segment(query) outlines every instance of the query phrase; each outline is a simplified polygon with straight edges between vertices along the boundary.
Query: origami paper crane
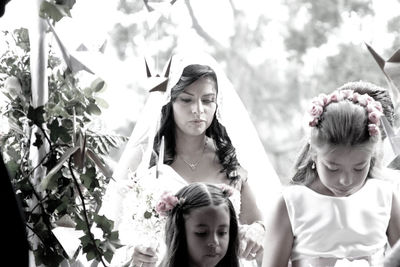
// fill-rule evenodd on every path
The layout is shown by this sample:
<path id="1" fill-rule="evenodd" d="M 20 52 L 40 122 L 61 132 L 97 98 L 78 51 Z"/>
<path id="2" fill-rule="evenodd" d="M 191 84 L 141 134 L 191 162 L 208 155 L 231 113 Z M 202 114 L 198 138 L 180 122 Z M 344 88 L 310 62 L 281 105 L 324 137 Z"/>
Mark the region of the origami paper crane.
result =
<path id="1" fill-rule="evenodd" d="M 167 64 L 165 72 L 162 78 L 159 74 L 157 74 L 154 76 L 152 75 L 146 59 L 145 60 L 146 71 L 147 77 L 151 85 L 148 87 L 152 89 L 149 90 L 149 92 L 159 91 L 164 92 L 166 91 L 168 80 L 170 69 L 171 63 L 171 59 L 169 59 L 169 61 Z"/>
<path id="2" fill-rule="evenodd" d="M 81 43 L 76 50 L 77 51 L 85 52 L 86 51 L 90 51 L 86 46 L 85 44 Z M 98 52 L 104 54 L 105 49 L 107 44 L 107 38 L 103 43 L 98 49 Z"/>
<path id="3" fill-rule="evenodd" d="M 395 156 L 395 158 L 390 162 L 388 166 L 389 168 L 398 169 L 400 170 L 400 130 L 396 133 L 394 129 L 393 129 L 388 121 L 385 117 L 381 117 L 381 121 L 384 129 L 387 135 L 387 137 L 389 141 Z"/>
<path id="4" fill-rule="evenodd" d="M 394 101 L 395 106 L 400 106 L 400 48 L 386 61 L 379 55 L 376 52 L 371 46 L 366 43 L 367 48 L 374 58 L 387 79 L 389 85 L 392 90 Z"/>
<path id="5" fill-rule="evenodd" d="M 72 73 L 76 73 L 82 70 L 84 70 L 92 74 L 94 74 L 95 73 L 91 70 L 84 64 L 75 57 L 70 54 L 56 32 L 53 26 L 48 19 L 47 21 L 50 29 L 54 35 L 55 38 L 57 43 L 58 44 L 65 62 L 66 62 L 68 68 Z"/>
<path id="6" fill-rule="evenodd" d="M 149 13 L 150 12 L 151 12 L 155 10 L 155 6 L 154 8 L 151 3 L 152 2 L 154 1 L 144 0 L 143 1 Z M 173 0 L 171 1 L 163 1 L 166 2 L 170 2 L 168 3 L 172 6 L 177 0 Z M 158 4 L 161 4 L 157 2 L 159 2 L 160 1 L 153 3 L 153 5 Z M 162 2 L 161 2 L 162 5 L 164 3 Z"/>

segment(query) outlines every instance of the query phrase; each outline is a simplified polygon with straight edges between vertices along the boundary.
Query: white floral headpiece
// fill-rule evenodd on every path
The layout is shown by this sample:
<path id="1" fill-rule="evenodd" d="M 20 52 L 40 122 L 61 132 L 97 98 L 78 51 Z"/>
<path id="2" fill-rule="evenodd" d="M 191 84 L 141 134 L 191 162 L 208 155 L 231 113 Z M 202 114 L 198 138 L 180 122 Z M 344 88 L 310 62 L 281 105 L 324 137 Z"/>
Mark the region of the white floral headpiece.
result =
<path id="1" fill-rule="evenodd" d="M 329 95 L 321 94 L 317 97 L 313 98 L 311 102 L 311 106 L 309 110 L 311 117 L 309 122 L 309 126 L 316 127 L 319 123 L 326 106 L 327 106 L 331 103 L 346 100 L 352 101 L 354 104 L 358 104 L 363 107 L 365 107 L 368 113 L 368 129 L 370 136 L 376 136 L 379 132 L 380 118 L 383 114 L 383 111 L 381 103 L 375 100 L 367 94 L 360 94 L 351 90 L 343 90 L 339 91 L 335 91 Z"/>

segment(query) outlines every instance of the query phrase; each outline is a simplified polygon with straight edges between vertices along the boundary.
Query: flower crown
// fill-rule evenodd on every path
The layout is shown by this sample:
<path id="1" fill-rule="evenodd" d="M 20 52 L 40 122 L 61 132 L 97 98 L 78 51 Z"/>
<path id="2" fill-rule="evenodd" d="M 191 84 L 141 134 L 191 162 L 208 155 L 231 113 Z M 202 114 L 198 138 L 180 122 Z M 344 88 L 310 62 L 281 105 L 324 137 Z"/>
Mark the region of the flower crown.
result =
<path id="1" fill-rule="evenodd" d="M 177 206 L 182 206 L 185 202 L 185 198 L 179 198 L 175 196 L 175 195 L 168 191 L 166 191 L 161 195 L 160 199 L 155 208 L 155 209 L 159 215 L 164 216 L 168 216 L 171 210 Z M 217 185 L 221 190 L 223 195 L 228 198 L 228 197 L 232 196 L 234 190 L 231 186 L 224 184 L 217 184 Z"/>
<path id="2" fill-rule="evenodd" d="M 351 90 L 343 90 L 339 91 L 336 91 L 328 95 L 324 94 L 320 94 L 319 96 L 312 99 L 311 104 L 311 108 L 309 109 L 309 113 L 311 116 L 309 123 L 309 126 L 316 127 L 320 121 L 322 115 L 324 111 L 325 107 L 334 102 L 339 102 L 344 100 L 348 100 L 363 107 L 365 107 L 368 113 L 368 129 L 370 136 L 376 136 L 379 132 L 380 118 L 383 114 L 383 111 L 381 103 L 375 100 L 367 94 L 360 94 Z"/>

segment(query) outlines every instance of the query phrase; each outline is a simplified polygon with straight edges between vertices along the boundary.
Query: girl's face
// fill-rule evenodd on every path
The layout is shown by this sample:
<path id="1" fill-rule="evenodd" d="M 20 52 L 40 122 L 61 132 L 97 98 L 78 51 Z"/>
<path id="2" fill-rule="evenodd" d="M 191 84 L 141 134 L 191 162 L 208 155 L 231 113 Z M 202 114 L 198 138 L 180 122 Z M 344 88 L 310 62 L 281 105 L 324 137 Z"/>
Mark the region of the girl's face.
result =
<path id="1" fill-rule="evenodd" d="M 207 206 L 192 210 L 185 218 L 185 225 L 186 239 L 188 250 L 189 266 L 193 267 L 194 266 L 198 267 L 202 266 L 207 267 L 216 266 L 220 260 L 224 257 L 227 251 L 229 243 L 230 215 L 227 205 L 222 204 L 217 206 L 213 205 Z"/>
<path id="2" fill-rule="evenodd" d="M 317 179 L 313 185 L 323 194 L 340 197 L 348 196 L 359 190 L 364 184 L 370 169 L 370 165 L 372 153 L 372 149 L 367 146 L 353 147 L 340 146 L 334 149 L 330 146 L 326 146 L 318 150 L 315 161 L 319 179 Z"/>
<path id="3" fill-rule="evenodd" d="M 215 83 L 212 79 L 206 78 L 201 78 L 196 81 L 184 89 L 182 93 L 179 94 L 177 98 L 173 103 L 173 114 L 177 131 L 192 136 L 197 136 L 204 133 L 211 124 L 216 110 L 216 95 L 217 95 Z"/>

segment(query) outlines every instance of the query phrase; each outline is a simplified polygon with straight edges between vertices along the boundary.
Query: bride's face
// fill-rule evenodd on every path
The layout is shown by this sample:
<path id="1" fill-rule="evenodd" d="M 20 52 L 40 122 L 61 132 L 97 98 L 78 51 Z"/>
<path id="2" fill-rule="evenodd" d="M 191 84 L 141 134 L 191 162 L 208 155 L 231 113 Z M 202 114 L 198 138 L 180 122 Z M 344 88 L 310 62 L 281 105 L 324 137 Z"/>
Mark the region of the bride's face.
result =
<path id="1" fill-rule="evenodd" d="M 209 78 L 201 78 L 188 86 L 179 94 L 177 98 L 173 103 L 173 114 L 177 131 L 188 135 L 195 136 L 202 135 L 211 124 L 216 110 L 216 99 L 217 95 L 215 82 Z"/>

